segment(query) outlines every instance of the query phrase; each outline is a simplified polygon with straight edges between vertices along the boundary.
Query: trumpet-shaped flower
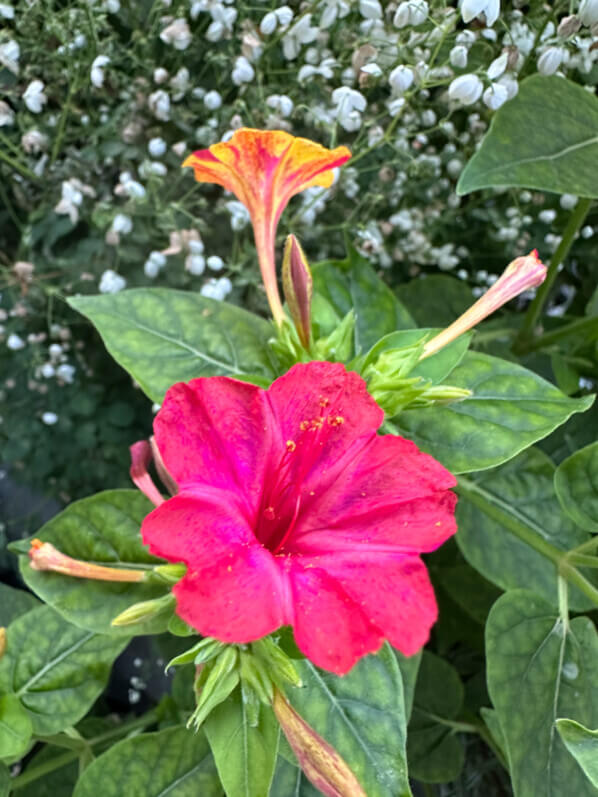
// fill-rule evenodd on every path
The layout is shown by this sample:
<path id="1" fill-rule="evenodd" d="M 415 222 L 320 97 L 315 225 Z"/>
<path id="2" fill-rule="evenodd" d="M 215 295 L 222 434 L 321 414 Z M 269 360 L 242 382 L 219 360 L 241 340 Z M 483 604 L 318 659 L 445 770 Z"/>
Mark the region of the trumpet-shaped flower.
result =
<path id="1" fill-rule="evenodd" d="M 213 145 L 208 149 L 195 152 L 184 161 L 183 167 L 192 167 L 197 181 L 217 184 L 234 193 L 247 209 L 251 217 L 260 267 L 268 299 L 275 321 L 280 324 L 284 315 L 277 286 L 274 249 L 276 229 L 281 214 L 291 197 L 311 186 L 329 187 L 333 181 L 333 169 L 347 161 L 352 156 L 346 146 L 330 150 L 310 140 L 295 137 L 283 131 L 263 131 L 245 128 L 236 131 L 230 140 Z"/>
<path id="2" fill-rule="evenodd" d="M 248 643 L 287 625 L 292 626 L 298 646 L 316 665 L 339 674 L 347 672 L 359 658 L 380 648 L 385 638 L 408 656 L 423 646 L 437 615 L 434 594 L 420 554 L 434 550 L 454 533 L 455 478 L 437 462 L 402 437 L 376 435 L 384 414 L 366 390 L 365 381 L 339 364 L 313 362 L 296 365 L 266 390 L 226 377 L 201 378 L 171 386 L 154 421 L 155 440 L 163 465 L 177 485 L 178 494 L 165 501 L 150 488 L 144 490 L 158 507 L 144 519 L 141 534 L 151 552 L 172 562 L 185 562 L 188 572 L 174 587 L 178 615 L 202 634 L 229 643 Z M 147 488 L 142 474 L 134 472 L 136 484 Z"/>

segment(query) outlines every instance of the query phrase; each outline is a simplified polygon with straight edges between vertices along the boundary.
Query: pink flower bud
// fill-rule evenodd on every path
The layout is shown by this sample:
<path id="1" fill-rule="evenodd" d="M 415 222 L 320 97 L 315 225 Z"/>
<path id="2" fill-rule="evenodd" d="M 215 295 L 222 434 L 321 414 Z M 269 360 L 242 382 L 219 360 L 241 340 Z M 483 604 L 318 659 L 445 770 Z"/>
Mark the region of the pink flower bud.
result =
<path id="1" fill-rule="evenodd" d="M 368 797 L 349 767 L 336 750 L 317 734 L 291 706 L 281 692 L 274 689 L 273 709 L 284 733 L 304 773 L 311 783 L 327 797 Z"/>
<path id="2" fill-rule="evenodd" d="M 283 289 L 290 313 L 302 344 L 308 348 L 311 334 L 311 302 L 313 290 L 313 281 L 309 266 L 303 251 L 295 236 L 291 234 L 287 238 L 283 258 L 282 273 Z"/>
<path id="3" fill-rule="evenodd" d="M 435 353 L 467 331 L 475 326 L 513 298 L 528 289 L 540 285 L 546 277 L 547 269 L 538 258 L 537 250 L 533 250 L 529 255 L 517 258 L 509 264 L 499 279 L 467 311 L 448 327 L 425 344 L 422 359 Z"/>
<path id="4" fill-rule="evenodd" d="M 6 651 L 6 628 L 0 626 L 0 660 Z"/>
<path id="5" fill-rule="evenodd" d="M 33 570 L 42 571 L 50 571 L 77 578 L 84 578 L 96 580 L 122 582 L 139 582 L 144 580 L 145 574 L 143 570 L 122 569 L 115 567 L 107 567 L 93 564 L 72 558 L 62 553 L 51 544 L 37 539 L 32 539 L 29 553 L 30 565 Z"/>

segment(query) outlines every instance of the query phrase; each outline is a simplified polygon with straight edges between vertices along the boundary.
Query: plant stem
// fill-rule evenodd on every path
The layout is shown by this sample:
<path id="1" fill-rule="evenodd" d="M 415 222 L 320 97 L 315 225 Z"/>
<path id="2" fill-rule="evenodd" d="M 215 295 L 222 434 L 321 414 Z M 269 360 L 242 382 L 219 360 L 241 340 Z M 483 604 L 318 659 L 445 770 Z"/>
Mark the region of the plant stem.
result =
<path id="1" fill-rule="evenodd" d="M 544 334 L 531 341 L 525 345 L 525 353 L 548 347 L 566 337 L 578 335 L 583 338 L 584 344 L 590 343 L 598 338 L 598 318 L 594 317 L 577 319 L 576 320 L 550 332 Z"/>
<path id="2" fill-rule="evenodd" d="M 48 774 L 63 767 L 76 760 L 82 751 L 72 751 L 63 754 L 41 764 L 28 769 L 22 774 L 13 779 L 10 785 L 11 793 Z M 144 715 L 96 736 L 86 741 L 89 747 L 93 747 L 103 743 L 127 734 L 134 730 L 143 729 L 154 723 L 157 718 L 157 712 L 154 708 Z"/>
<path id="3" fill-rule="evenodd" d="M 593 200 L 589 198 L 580 198 L 570 217 L 560 242 L 550 262 L 546 278 L 538 290 L 535 297 L 528 308 L 518 337 L 513 347 L 515 353 L 522 353 L 526 351 L 549 293 L 557 277 L 559 266 L 567 256 L 572 245 L 576 234 L 586 218 Z"/>

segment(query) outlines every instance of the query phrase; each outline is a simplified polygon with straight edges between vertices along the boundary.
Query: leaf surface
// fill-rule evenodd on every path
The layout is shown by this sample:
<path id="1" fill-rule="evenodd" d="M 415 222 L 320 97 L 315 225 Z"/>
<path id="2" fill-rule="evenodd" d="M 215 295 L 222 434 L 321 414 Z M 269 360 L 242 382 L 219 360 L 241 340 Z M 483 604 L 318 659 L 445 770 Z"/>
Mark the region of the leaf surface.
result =
<path id="1" fill-rule="evenodd" d="M 563 509 L 579 526 L 594 533 L 598 532 L 598 441 L 576 452 L 560 464 L 555 473 L 555 487 L 556 493 Z"/>
<path id="2" fill-rule="evenodd" d="M 556 726 L 562 740 L 568 750 L 578 763 L 585 774 L 593 785 L 598 789 L 598 730 L 590 730 L 574 720 L 566 719 L 557 719 Z"/>

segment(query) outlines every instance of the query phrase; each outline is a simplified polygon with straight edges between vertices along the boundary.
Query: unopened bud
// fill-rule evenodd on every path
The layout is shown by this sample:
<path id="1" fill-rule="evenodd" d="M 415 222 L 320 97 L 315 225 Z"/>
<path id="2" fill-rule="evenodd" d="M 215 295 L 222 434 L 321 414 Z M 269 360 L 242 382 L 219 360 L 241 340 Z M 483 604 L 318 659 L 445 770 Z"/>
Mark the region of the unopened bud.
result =
<path id="1" fill-rule="evenodd" d="M 170 593 L 160 598 L 137 603 L 132 605 L 121 613 L 110 622 L 112 626 L 119 627 L 141 623 L 154 618 L 168 610 L 173 611 L 176 602 L 173 595 Z"/>
<path id="2" fill-rule="evenodd" d="M 102 566 L 72 558 L 62 553 L 50 543 L 44 542 L 33 538 L 29 552 L 30 566 L 33 570 L 42 571 L 50 571 L 73 577 L 96 580 L 120 582 L 142 582 L 145 578 L 145 571 Z"/>
<path id="3" fill-rule="evenodd" d="M 309 345 L 311 334 L 311 304 L 313 289 L 313 281 L 310 269 L 303 251 L 294 235 L 289 235 L 286 241 L 283 258 L 282 271 L 283 292 L 300 340 L 306 349 Z"/>
<path id="4" fill-rule="evenodd" d="M 0 660 L 3 656 L 6 651 L 6 628 L 0 626 Z"/>
<path id="5" fill-rule="evenodd" d="M 130 477 L 134 483 L 155 506 L 159 506 L 164 503 L 164 499 L 155 485 L 147 469 L 153 458 L 151 444 L 146 440 L 142 440 L 137 442 L 130 446 L 131 463 L 130 468 Z"/>
<path id="6" fill-rule="evenodd" d="M 266 637 L 254 643 L 253 647 L 258 657 L 265 662 L 268 670 L 275 682 L 285 682 L 297 687 L 302 687 L 302 682 L 293 662 L 287 654 L 269 637 Z"/>
<path id="7" fill-rule="evenodd" d="M 274 693 L 273 708 L 284 734 L 297 758 L 299 764 L 305 775 L 320 792 L 328 797 L 367 797 L 366 793 L 347 764 L 337 751 L 320 736 L 291 706 L 281 692 L 275 689 Z"/>
<path id="8" fill-rule="evenodd" d="M 509 301 L 524 291 L 541 284 L 546 277 L 547 269 L 538 258 L 538 251 L 534 250 L 528 255 L 517 258 L 509 264 L 499 279 L 467 311 L 448 327 L 425 344 L 422 359 L 432 355 L 479 323 Z"/>
<path id="9" fill-rule="evenodd" d="M 581 26 L 581 21 L 576 15 L 570 15 L 563 18 L 560 22 L 557 29 L 557 35 L 562 38 L 567 38 L 577 33 Z"/>
<path id="10" fill-rule="evenodd" d="M 228 645 L 212 663 L 206 665 L 202 665 L 195 686 L 197 697 L 197 705 L 187 724 L 187 728 L 193 725 L 197 730 L 212 710 L 227 698 L 239 682 L 239 669 L 238 665 L 239 653 L 237 646 Z"/>

